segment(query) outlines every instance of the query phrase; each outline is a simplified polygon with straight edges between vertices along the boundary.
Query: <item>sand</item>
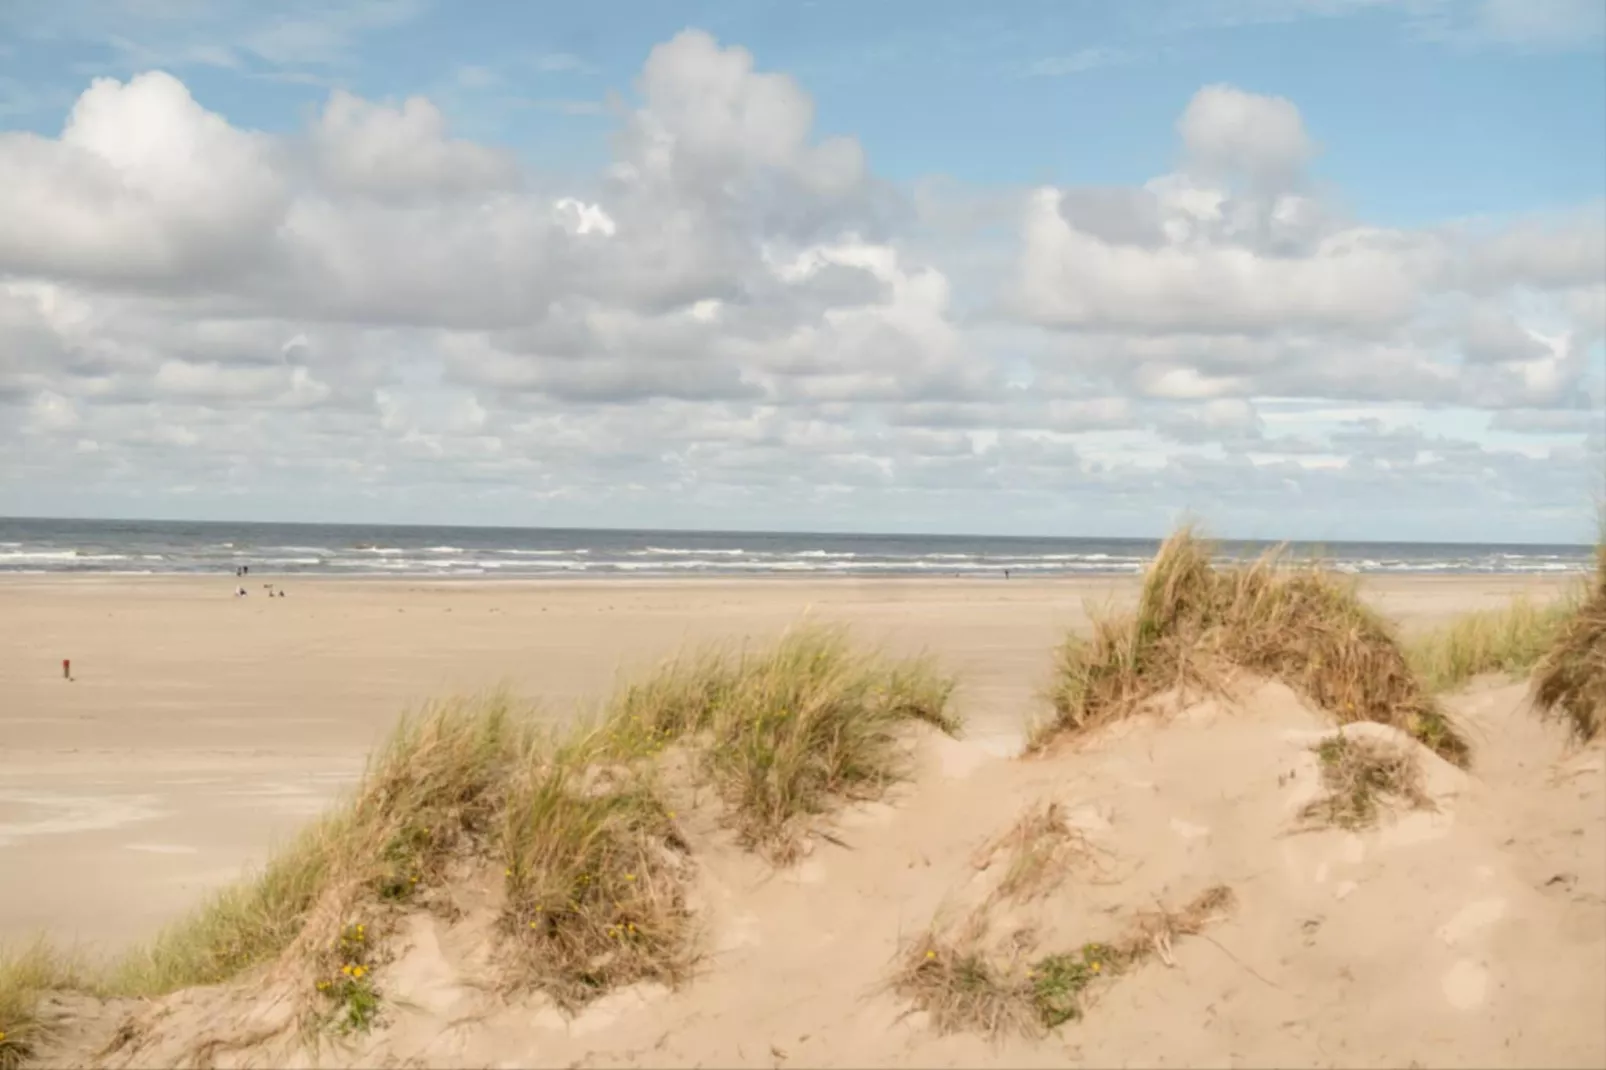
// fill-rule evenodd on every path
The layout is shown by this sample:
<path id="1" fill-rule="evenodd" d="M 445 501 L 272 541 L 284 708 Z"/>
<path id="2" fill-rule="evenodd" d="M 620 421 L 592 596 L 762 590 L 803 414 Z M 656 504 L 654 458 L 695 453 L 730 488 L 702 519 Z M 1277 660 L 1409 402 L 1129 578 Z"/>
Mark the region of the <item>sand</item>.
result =
<path id="1" fill-rule="evenodd" d="M 1360 833 L 1295 831 L 1299 809 L 1317 788 L 1311 745 L 1329 725 L 1280 685 L 1245 681 L 1238 702 L 1197 705 L 1164 723 L 1141 719 L 1034 763 L 1010 758 L 1060 636 L 1083 622 L 1081 602 L 1131 598 L 1132 581 L 753 581 L 459 585 L 397 581 L 288 582 L 289 598 L 231 598 L 224 580 L 12 578 L 0 583 L 0 939 L 40 929 L 107 947 L 128 943 L 264 855 L 359 772 L 370 746 L 399 712 L 426 695 L 505 683 L 544 698 L 557 719 L 604 692 L 622 670 L 640 667 L 692 640 L 773 635 L 808 611 L 899 652 L 927 649 L 958 671 L 970 730 L 961 742 L 932 738 L 921 743 L 922 775 L 884 802 L 844 813 L 837 838 L 781 874 L 732 848 L 713 826 L 694 831 L 710 954 L 699 976 L 674 993 L 646 988 L 612 995 L 570 1022 L 535 1002 L 504 1004 L 476 987 L 478 969 L 464 925 L 417 917 L 384 983 L 411 1006 L 354 1048 L 324 1053 L 328 1065 L 1606 1065 L 1606 782 L 1600 747 L 1577 749 L 1527 709 L 1522 684 L 1482 681 L 1451 701 L 1471 730 L 1479 758 L 1469 774 L 1424 755 L 1432 809 Z M 975 854 L 1027 806 L 1053 799 L 1100 849 L 1105 868 L 1032 922 L 1045 934 L 1103 940 L 1134 909 L 1176 904 L 1217 882 L 1233 888 L 1238 906 L 1200 937 L 1178 940 L 1171 966 L 1153 963 L 1113 984 L 1085 1019 L 1041 1041 L 941 1035 L 884 986 L 904 943 L 971 902 L 992 879 Z M 208 1039 L 235 1041 L 245 1032 L 238 991 L 183 993 L 165 1005 L 166 1025 L 107 1058 L 112 1065 L 168 1065 L 190 1059 Z M 1368 583 L 1368 596 L 1409 632 L 1524 591 L 1543 597 L 1559 582 L 1515 579 L 1394 579 Z M 269 1064 L 304 1058 L 299 1049 L 209 1047 L 217 1064 Z M 60 658 L 71 657 L 76 682 L 60 680 Z"/>

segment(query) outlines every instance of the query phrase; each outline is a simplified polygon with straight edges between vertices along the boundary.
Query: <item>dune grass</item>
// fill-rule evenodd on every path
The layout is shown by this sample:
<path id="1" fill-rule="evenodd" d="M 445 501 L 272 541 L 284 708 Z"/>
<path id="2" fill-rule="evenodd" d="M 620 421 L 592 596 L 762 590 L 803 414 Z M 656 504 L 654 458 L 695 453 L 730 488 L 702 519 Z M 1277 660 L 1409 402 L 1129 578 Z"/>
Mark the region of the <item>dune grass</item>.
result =
<path id="1" fill-rule="evenodd" d="M 1135 969 L 1155 956 L 1170 964 L 1172 942 L 1179 936 L 1196 935 L 1233 908 L 1236 899 L 1229 888 L 1219 885 L 1206 889 L 1179 911 L 1159 910 L 1136 914 L 1120 937 L 1110 942 L 1090 942 L 1021 962 L 998 963 L 979 947 L 979 925 L 968 925 L 957 941 L 947 940 L 932 932 L 910 947 L 891 986 L 926 1014 L 939 1034 L 970 1030 L 990 1035 L 1012 1032 L 1035 1037 L 1084 1016 L 1089 990 Z"/>
<path id="2" fill-rule="evenodd" d="M 804 627 L 763 649 L 734 656 L 714 651 L 679 660 L 620 692 L 597 720 L 557 732 L 503 693 L 435 703 L 403 719 L 348 799 L 275 853 L 258 873 L 213 895 L 154 939 L 89 977 L 68 971 L 46 945 L 0 960 L 0 1070 L 10 1070 L 29 1056 L 41 1037 L 34 1009 L 41 992 L 71 987 L 111 996 L 157 997 L 183 988 L 220 983 L 267 966 L 305 986 L 304 1022 L 348 1032 L 369 1028 L 382 1018 L 387 939 L 402 910 L 450 909 L 450 882 L 468 871 L 501 871 L 507 893 L 498 926 L 508 987 L 538 989 L 569 1010 L 617 986 L 650 979 L 673 985 L 686 977 L 695 958 L 687 896 L 687 846 L 665 799 L 663 755 L 671 746 L 695 755 L 721 789 L 728 815 L 745 843 L 784 855 L 803 818 L 827 811 L 838 799 L 872 796 L 907 771 L 902 727 L 919 720 L 956 732 L 949 702 L 953 684 L 924 660 L 896 661 L 858 650 L 840 628 Z"/>
<path id="3" fill-rule="evenodd" d="M 1060 733 L 1082 731 L 1134 713 L 1146 701 L 1172 688 L 1211 685 L 1213 665 L 1228 664 L 1282 680 L 1343 722 L 1373 721 L 1397 726 L 1446 759 L 1465 766 L 1471 748 L 1422 685 L 1388 623 L 1360 602 L 1353 583 L 1316 566 L 1286 567 L 1275 554 L 1243 566 L 1216 567 L 1209 546 L 1185 527 L 1165 541 L 1146 573 L 1135 613 L 1126 616 L 1094 615 L 1092 639 L 1071 636 L 1060 649 L 1050 695 L 1055 717 L 1035 735 L 1038 748 Z"/>
<path id="4" fill-rule="evenodd" d="M 117 964 L 109 986 L 121 995 L 154 996 L 185 987 L 217 983 L 278 956 L 300 938 L 315 913 L 325 916 L 326 943 L 338 943 L 338 933 L 362 901 L 408 899 L 442 877 L 445 859 L 486 836 L 517 761 L 533 735 L 532 718 L 503 694 L 437 703 L 404 720 L 370 763 L 352 799 L 303 831 L 253 878 L 225 889 Z"/>
<path id="5" fill-rule="evenodd" d="M 742 841 L 784 861 L 795 850 L 799 822 L 825 811 L 835 798 L 870 798 L 907 773 L 903 729 L 911 722 L 924 722 L 952 735 L 960 726 L 949 705 L 955 683 L 924 659 L 897 661 L 854 649 L 842 629 L 816 626 L 788 632 L 778 643 L 757 652 L 708 650 L 675 661 L 641 684 L 625 689 L 610 709 L 609 724 L 623 752 L 652 751 L 685 740 L 699 751 L 705 773 L 717 785 Z"/>
<path id="6" fill-rule="evenodd" d="M 40 1044 L 49 1039 L 50 1030 L 39 1014 L 39 1003 L 49 991 L 73 987 L 83 983 L 78 966 L 41 938 L 20 947 L 0 948 L 0 1070 L 14 1070 L 25 1065 L 35 1054 Z"/>
<path id="7" fill-rule="evenodd" d="M 1527 675 L 1554 643 L 1583 600 L 1579 593 L 1571 593 L 1555 601 L 1540 605 L 1520 596 L 1503 608 L 1463 614 L 1445 626 L 1414 638 L 1406 647 L 1409 660 L 1419 679 L 1433 692 L 1456 689 L 1474 677 L 1486 673 L 1503 673 L 1515 676 Z"/>
<path id="8" fill-rule="evenodd" d="M 1575 738 L 1584 741 L 1599 739 L 1606 728 L 1606 519 L 1603 519 L 1603 533 L 1596 551 L 1596 571 L 1590 588 L 1558 630 L 1554 640 L 1535 666 L 1533 687 L 1536 704 L 1545 715 L 1560 717 L 1567 722 Z"/>
<path id="9" fill-rule="evenodd" d="M 540 755 L 522 765 L 503 815 L 498 849 L 505 866 L 507 905 L 501 922 L 523 981 L 547 993 L 561 1006 L 570 1010 L 613 988 L 649 979 L 674 986 L 686 977 L 692 962 L 690 912 L 686 904 L 684 843 L 649 769 L 604 770 L 600 777 L 561 751 L 556 760 Z"/>

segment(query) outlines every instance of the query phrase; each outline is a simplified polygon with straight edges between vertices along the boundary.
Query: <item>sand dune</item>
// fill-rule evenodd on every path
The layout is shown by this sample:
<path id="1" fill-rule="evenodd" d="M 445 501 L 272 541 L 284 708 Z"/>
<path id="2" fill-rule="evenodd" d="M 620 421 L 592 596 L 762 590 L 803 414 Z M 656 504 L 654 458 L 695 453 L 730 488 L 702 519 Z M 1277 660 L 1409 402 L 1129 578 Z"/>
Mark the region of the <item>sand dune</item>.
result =
<path id="1" fill-rule="evenodd" d="M 310 1046 L 295 1026 L 297 976 L 274 970 L 140 1004 L 55 996 L 47 1010 L 64 1031 L 40 1065 L 834 1066 L 1259 1065 L 1606 1065 L 1606 751 L 1578 745 L 1527 707 L 1526 685 L 1483 681 L 1449 703 L 1477 756 L 1464 772 L 1385 725 L 1351 724 L 1343 734 L 1408 750 L 1423 769 L 1422 806 L 1388 805 L 1371 828 L 1314 827 L 1306 808 L 1325 791 L 1314 747 L 1334 733 L 1333 719 L 1279 683 L 1241 675 L 1228 695 L 1116 722 L 1038 756 L 1018 757 L 1023 719 L 1085 585 L 742 585 L 453 591 L 336 584 L 307 590 L 300 619 L 214 606 L 200 586 L 150 585 L 146 591 L 0 587 L 36 625 L 6 637 L 39 651 L 70 625 L 109 651 L 126 640 L 121 686 L 136 701 L 120 720 L 110 685 L 23 683 L 15 660 L 0 683 L 30 702 L 5 728 L 24 748 L 7 753 L 0 851 L 38 873 L 88 873 L 98 853 L 126 860 L 145 910 L 125 910 L 112 931 L 126 940 L 228 874 L 356 774 L 355 743 L 384 723 L 389 690 L 442 680 L 454 655 L 512 666 L 517 649 L 540 651 L 504 675 L 563 694 L 598 694 L 619 666 L 667 652 L 686 638 L 776 633 L 808 604 L 903 653 L 929 647 L 958 669 L 970 730 L 957 740 L 922 728 L 911 737 L 915 775 L 882 798 L 836 811 L 796 864 L 778 867 L 740 846 L 711 796 L 682 794 L 676 819 L 686 844 L 699 960 L 682 986 L 630 985 L 565 1016 L 543 997 L 501 988 L 500 874 L 465 869 L 449 884 L 450 908 L 404 911 L 376 977 L 386 1008 L 373 1032 Z M 1137 933 L 1155 948 L 1090 978 L 1083 1020 L 1049 1032 L 1020 1021 L 995 1033 L 942 1021 L 897 983 L 953 947 L 978 949 L 1010 977 L 1049 954 L 1118 946 Z M 285 706 L 259 696 L 218 727 L 204 701 L 137 708 L 138 673 L 214 695 L 276 675 L 292 694 L 327 686 L 337 696 Z M 1411 628 L 1492 596 L 1468 581 L 1373 588 L 1372 596 Z M 1057 828 L 1054 895 L 1034 896 L 1013 874 L 1011 830 L 1032 814 Z M 40 893 L 4 881 L 4 905 L 23 903 L 57 923 L 75 908 L 69 881 L 50 877 Z M 172 643 L 209 652 L 236 670 L 166 680 L 151 666 Z M 408 659 L 420 626 L 390 622 L 422 610 L 510 620 L 424 629 L 435 658 Z M 68 694 L 92 725 L 79 741 L 52 694 Z M 101 608 L 145 621 L 145 631 L 90 625 Z M 1228 890 L 1186 926 L 1174 916 L 1216 888 Z M 233 613 L 248 641 L 217 635 L 220 613 Z M 174 744 L 195 726 L 218 735 L 193 748 Z M 394 667 L 377 681 L 357 670 L 368 659 Z M 239 651 L 254 646 L 283 659 L 265 667 Z M 136 718 L 150 715 L 157 745 L 142 742 Z M 287 707 L 299 719 L 275 723 L 263 713 Z M 1094 591 L 1130 599 L 1131 587 Z"/>
<path id="2" fill-rule="evenodd" d="M 1601 749 L 1572 752 L 1532 721 L 1518 686 L 1485 691 L 1460 704 L 1501 758 L 1495 769 L 1471 776 L 1422 751 L 1432 809 L 1392 815 L 1373 831 L 1301 830 L 1299 811 L 1320 789 L 1311 745 L 1332 728 L 1282 685 L 1244 681 L 1242 702 L 1196 704 L 1174 719 L 1132 721 L 1051 758 L 1003 759 L 975 742 L 924 739 L 921 777 L 886 802 L 850 809 L 797 867 L 780 871 L 733 847 L 708 813 L 687 817 L 707 954 L 692 980 L 677 992 L 650 985 L 615 993 L 568 1020 L 540 1001 L 484 992 L 496 937 L 486 887 L 464 884 L 459 919 L 417 912 L 402 924 L 396 960 L 378 974 L 394 1010 L 371 1036 L 324 1047 L 315 1059 L 330 1066 L 798 1065 L 1051 1066 L 1082 1059 L 1103 1065 L 1598 1066 L 1606 1056 L 1606 827 Z M 1168 963 L 1156 959 L 1094 987 L 1084 1021 L 1046 1037 L 941 1032 L 887 984 L 929 927 L 955 926 L 997 886 L 999 866 L 977 855 L 1028 809 L 1054 801 L 1091 849 L 1070 864 L 1051 899 L 990 912 L 991 940 L 1029 932 L 1036 948 L 1114 941 L 1137 913 L 1180 904 L 1217 885 L 1232 889 L 1233 907 L 1198 936 L 1175 938 Z M 290 1028 L 292 1002 L 264 999 L 274 983 L 258 981 L 178 994 L 133 1012 L 124 1040 L 103 1065 L 294 1065 L 315 1061 Z M 93 1053 L 69 1046 L 44 1065 L 76 1065 Z M 1396 732 L 1366 724 L 1349 732 Z M 103 1045 L 104 1028 L 83 1038 Z"/>

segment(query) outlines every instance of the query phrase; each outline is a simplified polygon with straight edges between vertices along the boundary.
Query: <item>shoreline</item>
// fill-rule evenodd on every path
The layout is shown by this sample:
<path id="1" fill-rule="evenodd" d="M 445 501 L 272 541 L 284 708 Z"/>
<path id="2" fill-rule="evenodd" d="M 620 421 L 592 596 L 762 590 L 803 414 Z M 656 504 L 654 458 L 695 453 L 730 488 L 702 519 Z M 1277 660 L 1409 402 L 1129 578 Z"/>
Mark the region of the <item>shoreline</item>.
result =
<path id="1" fill-rule="evenodd" d="M 797 571 L 603 572 L 570 571 L 528 575 L 478 574 L 472 575 L 384 572 L 254 572 L 245 577 L 219 572 L 0 571 L 0 584 L 139 584 L 228 582 L 239 586 L 240 581 L 304 582 L 322 585 L 368 584 L 485 587 L 597 584 L 655 586 L 712 586 L 762 584 L 880 584 L 973 583 L 1022 586 L 1136 583 L 1142 579 L 1141 569 L 1041 573 L 1011 567 L 1012 577 L 1003 579 L 1002 570 L 941 572 L 841 571 Z M 1336 576 L 1366 585 L 1423 583 L 1460 584 L 1484 582 L 1513 585 L 1563 585 L 1591 575 L 1590 567 L 1549 570 L 1469 571 L 1422 570 L 1358 571 L 1327 570 Z"/>

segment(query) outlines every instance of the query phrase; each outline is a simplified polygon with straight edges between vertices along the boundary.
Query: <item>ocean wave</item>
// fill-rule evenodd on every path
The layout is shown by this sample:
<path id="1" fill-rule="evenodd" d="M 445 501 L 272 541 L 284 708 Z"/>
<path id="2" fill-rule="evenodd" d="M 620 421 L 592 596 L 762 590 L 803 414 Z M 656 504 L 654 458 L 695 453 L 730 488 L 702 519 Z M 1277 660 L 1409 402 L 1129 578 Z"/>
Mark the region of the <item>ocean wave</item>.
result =
<path id="1" fill-rule="evenodd" d="M 109 561 L 128 560 L 127 555 L 119 554 L 89 553 L 76 550 L 60 551 L 56 550 L 42 551 L 17 550 L 0 552 L 0 560 L 37 561 L 66 560 L 81 561 Z"/>
<path id="2" fill-rule="evenodd" d="M 748 551 L 738 548 L 732 549 L 709 548 L 705 549 L 648 547 L 642 550 L 628 551 L 629 556 L 682 556 L 703 554 L 725 556 L 745 556 Z"/>
<path id="3" fill-rule="evenodd" d="M 587 548 L 579 548 L 571 550 L 545 549 L 524 549 L 509 548 L 493 550 L 489 552 L 522 556 L 540 557 L 574 555 L 588 555 L 591 551 Z"/>

